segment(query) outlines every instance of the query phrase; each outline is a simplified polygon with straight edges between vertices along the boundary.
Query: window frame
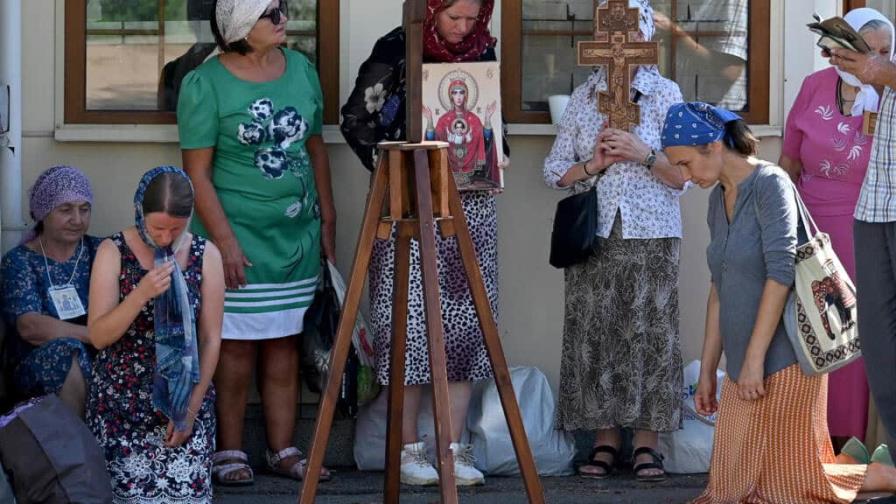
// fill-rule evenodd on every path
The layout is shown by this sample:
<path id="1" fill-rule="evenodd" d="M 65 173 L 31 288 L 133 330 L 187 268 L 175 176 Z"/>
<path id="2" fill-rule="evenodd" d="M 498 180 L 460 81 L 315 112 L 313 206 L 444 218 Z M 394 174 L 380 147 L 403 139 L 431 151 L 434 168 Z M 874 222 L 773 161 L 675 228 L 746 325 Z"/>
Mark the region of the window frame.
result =
<path id="1" fill-rule="evenodd" d="M 502 4 L 502 37 L 501 42 L 503 112 L 509 123 L 536 124 L 550 124 L 550 112 L 528 111 L 522 110 L 522 66 L 523 61 L 522 48 L 522 0 L 505 0 Z M 740 113 L 749 124 L 769 124 L 770 110 L 771 0 L 751 0 L 749 14 L 750 45 L 747 71 L 749 89 L 748 103 L 751 110 Z M 847 2 L 865 0 L 843 0 Z"/>
<path id="2" fill-rule="evenodd" d="M 65 0 L 64 21 L 64 124 L 149 124 L 153 125 L 176 124 L 176 113 L 168 111 L 124 110 L 88 110 L 86 104 L 86 31 L 87 0 Z M 339 34 L 339 1 L 319 0 L 317 12 L 317 29 L 318 69 L 324 100 L 324 124 L 337 124 L 339 116 L 339 36 L 322 36 L 322 34 Z M 164 36 L 164 25 L 152 33 Z"/>

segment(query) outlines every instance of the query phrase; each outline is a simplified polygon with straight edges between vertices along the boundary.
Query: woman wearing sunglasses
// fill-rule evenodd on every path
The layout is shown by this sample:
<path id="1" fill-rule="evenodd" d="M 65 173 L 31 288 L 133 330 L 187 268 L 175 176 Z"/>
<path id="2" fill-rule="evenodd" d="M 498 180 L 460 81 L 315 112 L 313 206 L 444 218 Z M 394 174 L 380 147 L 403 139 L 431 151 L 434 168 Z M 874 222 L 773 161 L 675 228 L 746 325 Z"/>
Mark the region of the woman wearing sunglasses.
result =
<path id="1" fill-rule="evenodd" d="M 184 166 L 195 186 L 197 219 L 193 220 L 193 232 L 211 239 L 222 252 L 226 287 L 221 354 L 214 381 L 217 390 L 218 452 L 213 456 L 215 480 L 224 485 L 251 484 L 254 476 L 241 443 L 249 387 L 258 361 L 257 381 L 263 407 L 267 445 L 267 467 L 279 474 L 301 480 L 305 472 L 304 456 L 292 444 L 299 388 L 296 336 L 303 331 L 303 317 L 314 296 L 322 254 L 334 261 L 335 211 L 332 198 L 328 157 L 321 137 L 323 100 L 316 68 L 301 54 L 283 47 L 286 41 L 287 3 L 276 0 L 216 0 L 210 25 L 220 51 L 184 78 L 178 103 L 178 123 Z"/>

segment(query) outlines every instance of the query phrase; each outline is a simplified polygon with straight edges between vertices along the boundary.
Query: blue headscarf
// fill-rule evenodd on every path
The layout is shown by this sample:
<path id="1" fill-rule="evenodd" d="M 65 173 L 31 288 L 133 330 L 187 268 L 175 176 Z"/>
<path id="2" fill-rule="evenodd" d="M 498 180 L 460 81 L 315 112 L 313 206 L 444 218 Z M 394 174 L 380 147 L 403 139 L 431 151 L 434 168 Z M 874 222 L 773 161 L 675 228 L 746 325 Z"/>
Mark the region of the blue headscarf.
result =
<path id="1" fill-rule="evenodd" d="M 154 243 L 147 232 L 143 204 L 146 191 L 155 178 L 165 173 L 174 173 L 189 181 L 188 175 L 179 168 L 171 166 L 160 166 L 149 171 L 142 177 L 134 197 L 136 227 L 141 238 L 154 252 L 154 265 L 158 266 L 170 261 L 174 264 L 171 286 L 168 290 L 154 299 L 154 326 L 156 357 L 153 386 L 153 406 L 173 421 L 177 431 L 186 431 L 189 399 L 200 377 L 195 318 L 183 274 L 175 258 L 175 252 L 188 234 L 183 233 L 167 246 L 161 247 Z"/>
<path id="2" fill-rule="evenodd" d="M 692 102 L 688 103 L 678 103 L 671 106 L 667 113 L 661 137 L 662 147 L 681 146 L 699 146 L 723 140 L 725 133 L 726 125 L 731 122 L 742 119 L 739 115 L 730 111 L 701 102 Z"/>

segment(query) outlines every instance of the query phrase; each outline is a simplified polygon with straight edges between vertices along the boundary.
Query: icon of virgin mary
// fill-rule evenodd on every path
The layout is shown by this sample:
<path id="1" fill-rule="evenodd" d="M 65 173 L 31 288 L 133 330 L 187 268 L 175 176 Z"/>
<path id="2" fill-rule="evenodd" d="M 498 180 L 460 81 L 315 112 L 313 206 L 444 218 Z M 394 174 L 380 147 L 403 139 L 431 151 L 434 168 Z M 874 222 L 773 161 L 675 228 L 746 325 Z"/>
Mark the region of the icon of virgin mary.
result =
<path id="1" fill-rule="evenodd" d="M 426 139 L 448 142 L 449 165 L 453 173 L 459 189 L 479 189 L 500 187 L 500 176 L 492 126 L 492 117 L 497 107 L 495 101 L 487 106 L 483 122 L 474 111 L 478 100 L 478 87 L 474 78 L 466 72 L 459 70 L 446 75 L 439 87 L 439 98 L 446 112 L 434 123 L 433 112 L 429 107 L 423 106 L 423 115 L 427 122 Z"/>

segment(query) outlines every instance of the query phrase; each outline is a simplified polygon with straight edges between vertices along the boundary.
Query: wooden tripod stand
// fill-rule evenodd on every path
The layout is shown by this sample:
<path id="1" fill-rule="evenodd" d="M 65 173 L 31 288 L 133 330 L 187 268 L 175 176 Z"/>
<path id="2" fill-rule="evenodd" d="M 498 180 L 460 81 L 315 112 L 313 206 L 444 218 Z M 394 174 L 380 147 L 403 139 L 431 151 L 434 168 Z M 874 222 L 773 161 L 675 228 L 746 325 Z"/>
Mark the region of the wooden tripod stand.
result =
<path id="1" fill-rule="evenodd" d="M 388 422 L 384 502 L 391 504 L 399 502 L 401 437 L 411 243 L 412 238 L 418 238 L 424 291 L 424 301 L 433 385 L 433 406 L 442 504 L 458 503 L 450 446 L 451 437 L 447 374 L 436 257 L 435 225 L 443 235 L 456 237 L 517 458 L 530 503 L 544 503 L 543 491 L 528 443 L 506 362 L 455 183 L 448 167 L 446 142 L 407 143 L 393 142 L 380 144 L 379 163 L 374 173 L 343 308 L 331 357 L 327 387 L 321 402 L 299 503 L 311 504 L 314 500 L 352 334 L 375 238 L 390 238 L 394 224 L 396 235 Z M 387 200 L 388 212 L 382 215 Z"/>

